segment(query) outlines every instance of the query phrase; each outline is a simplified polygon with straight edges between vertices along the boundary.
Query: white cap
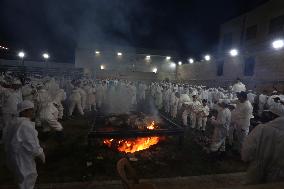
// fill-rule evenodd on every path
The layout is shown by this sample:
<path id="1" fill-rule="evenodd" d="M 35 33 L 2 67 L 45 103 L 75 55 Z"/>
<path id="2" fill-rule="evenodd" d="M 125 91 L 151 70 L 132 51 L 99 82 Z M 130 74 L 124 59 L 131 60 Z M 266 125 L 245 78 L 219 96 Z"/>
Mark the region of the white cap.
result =
<path id="1" fill-rule="evenodd" d="M 34 107 L 34 103 L 28 100 L 25 100 L 21 102 L 17 105 L 17 108 L 19 113 L 25 110 L 29 109 L 33 109 Z"/>
<path id="2" fill-rule="evenodd" d="M 230 104 L 230 100 L 229 99 L 225 99 L 224 98 L 223 103 L 228 104 Z"/>
<path id="3" fill-rule="evenodd" d="M 197 95 L 196 91 L 193 91 L 192 96 L 196 96 Z"/>
<path id="4" fill-rule="evenodd" d="M 219 99 L 218 103 L 223 103 L 228 105 L 229 103 L 230 105 L 230 100 L 228 99 Z"/>

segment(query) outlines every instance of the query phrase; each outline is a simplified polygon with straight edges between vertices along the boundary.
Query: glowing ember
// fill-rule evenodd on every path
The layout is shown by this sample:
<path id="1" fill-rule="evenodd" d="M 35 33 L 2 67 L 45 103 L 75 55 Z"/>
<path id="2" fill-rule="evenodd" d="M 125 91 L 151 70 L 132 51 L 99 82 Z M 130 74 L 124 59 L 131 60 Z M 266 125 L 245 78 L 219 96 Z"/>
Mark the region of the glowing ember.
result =
<path id="1" fill-rule="evenodd" d="M 116 147 L 118 151 L 126 153 L 134 153 L 138 151 L 144 150 L 149 148 L 153 145 L 157 144 L 160 140 L 160 138 L 158 137 L 139 137 L 135 139 L 119 140 L 117 141 L 113 139 L 105 139 L 103 143 L 109 147 Z M 153 130 L 156 128 L 155 123 L 153 120 L 152 123 L 146 127 L 149 130 Z"/>
<path id="2" fill-rule="evenodd" d="M 155 122 L 153 120 L 152 122 L 148 127 L 147 125 L 147 129 L 152 130 L 156 129 L 155 128 Z"/>

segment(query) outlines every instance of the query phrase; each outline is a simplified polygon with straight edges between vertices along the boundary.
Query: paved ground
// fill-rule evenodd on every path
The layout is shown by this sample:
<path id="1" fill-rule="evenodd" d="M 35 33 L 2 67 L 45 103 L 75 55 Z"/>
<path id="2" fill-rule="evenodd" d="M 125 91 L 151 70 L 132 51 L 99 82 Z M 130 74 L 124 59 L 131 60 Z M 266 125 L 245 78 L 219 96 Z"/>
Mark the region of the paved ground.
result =
<path id="1" fill-rule="evenodd" d="M 181 177 L 173 178 L 153 179 L 141 180 L 141 182 L 147 182 L 155 184 L 158 189 L 162 188 L 163 189 L 207 189 L 232 187 L 241 186 L 242 179 L 245 173 L 234 173 L 232 174 L 225 174 L 211 175 L 203 176 Z M 119 180 L 114 180 L 112 181 L 97 181 L 85 183 L 74 183 L 52 184 L 47 184 L 38 186 L 37 188 L 44 189 L 76 189 L 80 188 L 81 189 L 121 189 L 123 188 Z M 14 189 L 16 187 L 10 186 L 11 187 L 5 186 L 0 186 L 0 188 L 10 189 Z"/>

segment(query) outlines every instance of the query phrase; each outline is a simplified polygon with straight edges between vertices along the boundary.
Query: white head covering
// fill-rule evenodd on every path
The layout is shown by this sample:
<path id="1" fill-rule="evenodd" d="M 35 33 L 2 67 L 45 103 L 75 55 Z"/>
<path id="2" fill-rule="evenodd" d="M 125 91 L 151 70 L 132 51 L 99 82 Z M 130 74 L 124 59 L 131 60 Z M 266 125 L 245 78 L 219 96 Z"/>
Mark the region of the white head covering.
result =
<path id="1" fill-rule="evenodd" d="M 191 103 L 187 101 L 183 103 L 186 105 L 190 105 Z"/>
<path id="2" fill-rule="evenodd" d="M 28 100 L 25 100 L 23 101 L 17 105 L 17 108 L 19 113 L 25 110 L 29 109 L 33 109 L 34 107 L 34 103 Z"/>
<path id="3" fill-rule="evenodd" d="M 219 99 L 218 103 L 223 103 L 227 105 L 230 104 L 230 100 L 228 99 Z"/>

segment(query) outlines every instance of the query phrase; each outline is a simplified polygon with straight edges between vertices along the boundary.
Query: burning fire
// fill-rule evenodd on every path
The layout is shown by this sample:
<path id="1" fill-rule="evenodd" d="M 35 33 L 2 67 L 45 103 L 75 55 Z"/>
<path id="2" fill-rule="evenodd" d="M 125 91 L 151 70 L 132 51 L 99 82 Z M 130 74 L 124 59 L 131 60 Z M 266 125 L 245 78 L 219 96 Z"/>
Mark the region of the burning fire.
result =
<path id="1" fill-rule="evenodd" d="M 153 145 L 157 144 L 160 140 L 160 138 L 158 137 L 139 137 L 135 139 L 131 139 L 125 140 L 126 139 L 115 141 L 117 140 L 111 139 L 105 139 L 103 143 L 109 147 L 113 147 L 112 146 L 116 147 L 118 151 L 128 153 L 134 153 L 138 151 L 144 150 L 149 148 Z M 156 126 L 154 121 L 152 121 L 152 123 L 146 127 L 149 130 L 153 130 L 158 127 Z"/>
<path id="2" fill-rule="evenodd" d="M 152 123 L 148 126 L 147 127 L 148 130 L 154 130 L 155 128 L 155 122 L 153 120 Z"/>

